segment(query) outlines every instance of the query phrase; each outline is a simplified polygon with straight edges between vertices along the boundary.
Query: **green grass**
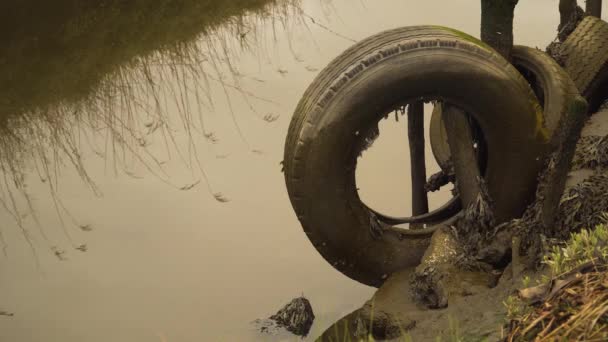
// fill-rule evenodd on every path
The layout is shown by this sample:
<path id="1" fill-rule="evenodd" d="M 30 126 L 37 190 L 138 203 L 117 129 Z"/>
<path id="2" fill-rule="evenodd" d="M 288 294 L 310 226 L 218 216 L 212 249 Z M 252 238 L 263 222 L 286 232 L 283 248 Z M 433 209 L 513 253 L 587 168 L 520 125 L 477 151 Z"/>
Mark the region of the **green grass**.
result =
<path id="1" fill-rule="evenodd" d="M 608 298 L 605 291 L 606 265 L 608 265 L 608 227 L 605 222 L 590 230 L 584 229 L 571 235 L 570 239 L 561 245 L 553 246 L 551 250 L 544 258 L 543 262 L 547 267 L 548 275 L 543 275 L 537 283 L 543 291 L 551 291 L 551 284 L 558 280 L 568 279 L 568 286 L 543 299 L 539 304 L 529 305 L 517 296 L 513 295 L 507 298 L 504 303 L 513 329 L 509 334 L 514 334 L 517 340 L 530 340 L 543 330 L 539 341 L 553 341 L 554 337 L 568 335 L 568 339 L 575 339 L 579 340 L 592 336 L 608 336 L 608 326 L 604 313 L 608 308 Z M 574 276 L 572 271 L 586 273 Z M 525 281 L 524 287 L 529 286 L 529 281 Z M 590 271 L 587 266 L 594 266 Z M 588 271 L 583 271 L 582 265 Z"/>
<path id="2" fill-rule="evenodd" d="M 605 224 L 601 224 L 591 230 L 583 229 L 578 233 L 572 234 L 568 242 L 563 246 L 554 246 L 549 254 L 544 257 L 544 263 L 550 267 L 552 277 L 556 277 L 588 262 L 595 262 L 605 264 L 608 260 L 608 228 Z"/>

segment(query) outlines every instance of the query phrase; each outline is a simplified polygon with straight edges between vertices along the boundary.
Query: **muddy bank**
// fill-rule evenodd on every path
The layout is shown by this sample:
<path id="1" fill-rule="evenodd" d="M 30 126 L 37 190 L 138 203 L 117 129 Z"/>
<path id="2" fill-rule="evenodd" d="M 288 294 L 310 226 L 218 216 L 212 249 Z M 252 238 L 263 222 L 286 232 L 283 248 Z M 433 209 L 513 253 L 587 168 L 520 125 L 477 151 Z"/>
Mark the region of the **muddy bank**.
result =
<path id="1" fill-rule="evenodd" d="M 466 290 L 457 295 L 450 297 L 450 305 L 443 309 L 434 310 L 418 304 L 410 296 L 411 289 L 410 281 L 413 270 L 405 270 L 392 275 L 387 281 L 364 306 L 345 317 L 327 330 L 317 341 L 333 341 L 346 339 L 357 340 L 371 334 L 375 339 L 393 341 L 402 341 L 409 337 L 414 341 L 431 341 L 441 336 L 445 341 L 457 335 L 467 341 L 489 340 L 493 341 L 500 340 L 506 313 L 503 302 L 512 292 L 521 286 L 521 277 L 512 278 L 510 268 L 507 268 L 496 287 L 489 288 L 480 284 L 468 284 Z"/>
<path id="2" fill-rule="evenodd" d="M 412 296 L 413 292 L 420 293 L 420 288 L 412 292 L 413 275 L 421 272 L 413 268 L 393 274 L 363 307 L 351 313 L 333 325 L 319 337 L 318 341 L 333 341 L 345 338 L 355 340 L 371 335 L 377 340 L 400 341 L 404 340 L 421 341 L 432 341 L 440 337 L 444 340 L 485 341 L 497 341 L 504 337 L 507 310 L 504 304 L 508 297 L 542 277 L 547 270 L 520 269 L 530 263 L 524 258 L 517 263 L 519 268 L 513 272 L 511 264 L 501 271 L 495 271 L 496 283 L 484 277 L 469 277 L 455 265 L 452 271 L 439 273 L 454 273 L 457 280 L 442 279 L 436 283 L 458 284 L 444 289 L 445 299 L 435 295 L 435 303 L 422 304 Z M 560 206 L 558 224 L 564 230 L 563 242 L 570 233 L 584 227 L 593 227 L 603 219 L 602 213 L 608 206 L 603 199 L 608 188 L 604 142 L 608 133 L 608 109 L 604 108 L 586 122 L 579 141 Z M 433 290 L 428 293 L 442 294 L 442 291 Z"/>

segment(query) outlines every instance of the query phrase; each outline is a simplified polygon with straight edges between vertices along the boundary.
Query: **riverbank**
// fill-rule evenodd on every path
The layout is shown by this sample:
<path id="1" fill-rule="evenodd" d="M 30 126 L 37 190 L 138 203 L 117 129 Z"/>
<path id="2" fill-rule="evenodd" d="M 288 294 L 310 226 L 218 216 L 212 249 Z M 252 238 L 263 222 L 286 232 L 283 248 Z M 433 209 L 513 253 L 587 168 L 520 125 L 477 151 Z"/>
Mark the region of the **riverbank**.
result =
<path id="1" fill-rule="evenodd" d="M 368 340 L 371 335 L 376 340 L 399 341 L 498 341 L 505 339 L 509 333 L 507 328 L 520 326 L 524 329 L 532 324 L 530 317 L 539 318 L 529 313 L 534 309 L 527 310 L 528 316 L 513 311 L 518 306 L 522 311 L 527 305 L 517 298 L 519 291 L 530 286 L 551 283 L 557 275 L 554 268 L 546 265 L 537 270 L 525 269 L 514 272 L 510 264 L 501 273 L 496 273 L 488 283 L 487 278 L 461 285 L 462 291 L 451 295 L 448 308 L 436 310 L 429 309 L 415 302 L 411 297 L 411 276 L 415 270 L 407 269 L 392 275 L 361 308 L 349 314 L 329 328 L 319 337 L 318 341 L 347 340 L 351 341 Z M 603 184 L 596 184 L 597 180 L 606 174 L 606 167 L 603 163 L 600 145 L 608 135 L 608 108 L 604 109 L 590 117 L 583 130 L 571 171 L 569 175 L 560 210 L 565 211 L 570 209 L 568 202 L 577 191 L 592 184 L 601 189 Z M 602 216 L 603 212 L 596 212 L 577 216 L 576 220 L 582 223 L 577 225 L 586 229 L 591 222 L 598 222 Z M 554 265 L 556 257 L 559 258 L 560 244 L 551 253 L 547 253 L 545 261 L 550 265 Z M 588 198 L 585 205 L 592 206 L 597 202 L 601 202 L 601 198 Z M 576 236 L 569 241 L 569 246 L 573 246 L 580 237 Z M 594 148 L 590 147 L 589 141 L 597 141 Z M 582 258 L 578 261 L 583 263 L 591 260 Z M 521 260 L 520 264 L 527 265 L 526 260 Z M 526 339 L 514 339 L 519 342 Z"/>

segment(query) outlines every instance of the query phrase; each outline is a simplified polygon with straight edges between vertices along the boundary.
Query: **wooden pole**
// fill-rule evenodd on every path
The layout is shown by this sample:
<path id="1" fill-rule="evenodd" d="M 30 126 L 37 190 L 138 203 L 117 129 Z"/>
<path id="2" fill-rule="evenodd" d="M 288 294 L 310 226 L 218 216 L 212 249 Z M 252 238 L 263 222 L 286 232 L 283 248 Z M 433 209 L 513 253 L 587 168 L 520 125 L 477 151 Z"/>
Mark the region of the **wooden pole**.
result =
<path id="1" fill-rule="evenodd" d="M 480 176 L 475 150 L 473 146 L 473 140 L 472 131 L 468 121 L 466 113 L 460 109 L 443 103 L 443 116 L 451 154 L 460 195 L 464 205 L 473 203 L 480 191 L 478 179 Z M 475 191 L 462 191 L 462 189 L 472 189 Z"/>
<path id="2" fill-rule="evenodd" d="M 560 23 L 558 27 L 558 31 L 561 31 L 563 27 L 573 20 L 576 14 L 577 6 L 577 0 L 560 0 L 559 5 L 560 19 Z"/>
<path id="3" fill-rule="evenodd" d="M 602 10 L 602 0 L 587 0 L 586 3 L 586 11 L 587 15 L 594 16 L 600 18 L 601 18 Z"/>
<path id="4" fill-rule="evenodd" d="M 428 200 L 427 193 L 425 189 L 426 179 L 425 147 L 424 126 L 424 101 L 417 101 L 408 105 L 408 134 L 410 153 L 411 175 L 412 197 L 412 216 L 416 216 L 428 213 Z"/>
<path id="5" fill-rule="evenodd" d="M 482 12 L 481 21 L 481 40 L 494 48 L 499 53 L 509 61 L 510 56 L 513 46 L 513 28 L 514 10 L 519 0 L 481 0 L 481 8 Z"/>

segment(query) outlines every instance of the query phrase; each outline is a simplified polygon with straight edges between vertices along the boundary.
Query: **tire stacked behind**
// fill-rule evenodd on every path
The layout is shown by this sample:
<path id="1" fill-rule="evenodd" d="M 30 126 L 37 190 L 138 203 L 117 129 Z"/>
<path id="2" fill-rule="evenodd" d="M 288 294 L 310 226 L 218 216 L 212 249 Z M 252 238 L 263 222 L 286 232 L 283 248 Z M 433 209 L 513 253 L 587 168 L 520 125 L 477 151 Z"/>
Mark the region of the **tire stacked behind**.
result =
<path id="1" fill-rule="evenodd" d="M 598 18 L 591 16 L 586 16 L 574 31 L 561 46 L 561 53 L 565 58 L 564 67 L 577 86 L 581 93 L 588 100 L 590 113 L 596 112 L 602 101 L 608 97 L 608 23 Z"/>

